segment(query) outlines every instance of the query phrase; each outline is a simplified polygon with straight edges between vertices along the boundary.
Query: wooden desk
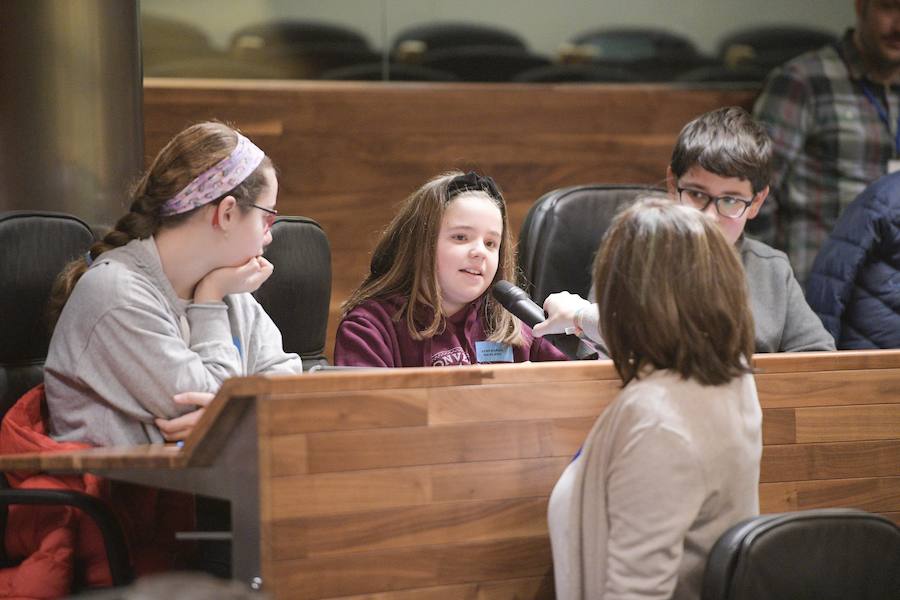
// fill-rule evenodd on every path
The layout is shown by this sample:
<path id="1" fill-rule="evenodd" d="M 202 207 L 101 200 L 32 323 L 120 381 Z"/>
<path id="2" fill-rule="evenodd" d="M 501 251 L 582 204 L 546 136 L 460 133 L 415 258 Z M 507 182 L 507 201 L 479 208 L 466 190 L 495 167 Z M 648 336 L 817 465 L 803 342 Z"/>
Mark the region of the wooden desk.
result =
<path id="1" fill-rule="evenodd" d="M 105 476 L 230 499 L 233 512 L 235 577 L 247 581 L 260 575 L 265 589 L 280 599 L 342 598 L 358 600 L 552 598 L 551 556 L 546 526 L 546 500 L 553 485 L 595 419 L 616 395 L 620 385 L 610 362 L 565 363 L 321 373 L 296 377 L 253 377 L 228 381 L 184 449 L 159 448 L 99 449 L 60 454 L 0 457 L 0 470 L 94 471 Z M 760 491 L 763 512 L 849 505 L 900 519 L 900 351 L 757 355 L 757 383 L 764 412 L 764 446 Z"/>

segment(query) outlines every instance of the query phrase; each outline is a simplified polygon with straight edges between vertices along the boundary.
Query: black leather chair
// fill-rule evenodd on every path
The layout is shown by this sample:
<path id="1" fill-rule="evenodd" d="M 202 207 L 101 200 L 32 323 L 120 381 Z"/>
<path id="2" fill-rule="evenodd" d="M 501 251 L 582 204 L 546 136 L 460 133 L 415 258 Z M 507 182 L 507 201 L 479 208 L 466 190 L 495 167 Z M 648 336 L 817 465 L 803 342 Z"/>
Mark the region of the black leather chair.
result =
<path id="1" fill-rule="evenodd" d="M 523 39 L 515 33 L 499 27 L 476 23 L 446 22 L 416 25 L 401 31 L 396 35 L 392 44 L 392 53 L 396 59 L 402 62 L 418 62 L 418 58 L 436 50 L 461 47 L 482 46 L 515 48 L 525 50 L 526 45 Z"/>
<path id="2" fill-rule="evenodd" d="M 305 371 L 315 365 L 325 365 L 327 361 L 324 353 L 331 292 L 331 260 L 330 247 L 326 234 L 314 220 L 303 217 L 279 217 L 272 228 L 273 240 L 266 250 L 265 255 L 275 268 L 273 274 L 254 295 L 282 332 L 284 350 L 301 355 Z"/>
<path id="3" fill-rule="evenodd" d="M 884 517 L 853 509 L 821 509 L 791 513 L 760 515 L 733 526 L 720 537 L 710 552 L 703 581 L 702 600 L 883 600 L 900 598 L 900 527 Z"/>
<path id="4" fill-rule="evenodd" d="M 630 205 L 639 194 L 652 192 L 661 193 L 660 189 L 638 185 L 597 185 L 573 186 L 552 191 L 537 200 L 527 214 L 519 235 L 518 264 L 523 281 L 523 288 L 539 306 L 554 292 L 567 291 L 587 298 L 590 290 L 594 257 L 613 216 L 625 206 Z M 571 358 L 587 358 L 592 352 L 579 345 L 578 339 L 572 336 L 552 335 L 547 338 Z"/>
<path id="5" fill-rule="evenodd" d="M 0 315 L 0 402 L 0 409 L 4 414 L 20 396 L 43 380 L 43 364 L 47 354 L 50 336 L 47 317 L 47 307 L 50 291 L 57 275 L 69 261 L 87 252 L 94 240 L 91 229 L 77 218 L 59 213 L 14 211 L 0 214 Z"/>
<path id="6" fill-rule="evenodd" d="M 722 63 L 732 68 L 745 67 L 768 71 L 805 52 L 817 49 L 835 41 L 837 37 L 832 33 L 802 26 L 784 25 L 745 28 L 727 35 L 719 42 L 718 55 Z"/>
<path id="7" fill-rule="evenodd" d="M 663 192 L 654 187 L 635 185 L 606 185 L 595 184 L 558 189 L 544 195 L 536 201 L 527 214 L 520 233 L 518 257 L 520 270 L 524 278 L 525 289 L 536 303 L 541 304 L 549 294 L 566 290 L 587 297 L 590 287 L 594 257 L 602 239 L 614 215 L 623 207 L 631 204 L 640 193 Z"/>
<path id="8" fill-rule="evenodd" d="M 228 51 L 229 56 L 240 63 L 258 64 L 263 72 L 277 69 L 285 78 L 304 79 L 318 78 L 323 72 L 351 65 L 380 61 L 381 54 L 372 49 L 364 36 L 355 30 L 336 24 L 299 20 L 281 20 L 246 26 L 233 34 Z"/>
<path id="9" fill-rule="evenodd" d="M 630 61 L 651 58 L 669 57 L 676 58 L 689 58 L 699 55 L 696 47 L 690 39 L 680 34 L 656 28 L 626 27 L 602 27 L 580 33 L 572 38 L 569 43 L 576 46 L 589 46 L 593 48 L 593 53 L 597 58 L 613 60 Z"/>
<path id="10" fill-rule="evenodd" d="M 691 40 L 683 35 L 657 28 L 615 27 L 603 27 L 581 33 L 562 45 L 559 52 L 561 61 L 565 63 L 589 63 L 602 67 L 623 69 L 643 81 L 671 81 L 685 71 L 716 63 L 714 59 L 702 55 Z"/>
<path id="11" fill-rule="evenodd" d="M 47 324 L 47 304 L 52 285 L 57 275 L 68 262 L 86 252 L 94 241 L 93 233 L 85 223 L 72 216 L 48 212 L 14 211 L 0 214 L 0 332 L 0 408 L 3 416 L 23 393 L 43 380 L 42 368 L 48 349 L 50 334 Z M 125 585 L 134 579 L 125 539 L 117 519 L 106 503 L 92 496 L 74 491 L 29 489 L 25 490 L 11 490 L 4 475 L 0 480 L 0 542 L 5 537 L 7 505 L 66 505 L 78 508 L 95 521 L 103 537 L 114 585 Z M 5 556 L 4 545 L 0 543 L 0 568 L 16 566 L 18 560 Z"/>
<path id="12" fill-rule="evenodd" d="M 275 20 L 246 26 L 240 29 L 232 35 L 229 45 L 229 52 L 236 56 L 263 56 L 286 49 L 316 50 L 326 48 L 355 48 L 370 49 L 369 42 L 363 34 L 355 30 L 339 24 L 302 20 Z"/>
<path id="13" fill-rule="evenodd" d="M 451 73 L 462 81 L 473 82 L 508 82 L 521 73 L 535 68 L 546 67 L 552 64 L 549 59 L 520 48 L 501 46 L 466 46 L 440 49 L 426 53 L 421 60 L 421 66 Z"/>

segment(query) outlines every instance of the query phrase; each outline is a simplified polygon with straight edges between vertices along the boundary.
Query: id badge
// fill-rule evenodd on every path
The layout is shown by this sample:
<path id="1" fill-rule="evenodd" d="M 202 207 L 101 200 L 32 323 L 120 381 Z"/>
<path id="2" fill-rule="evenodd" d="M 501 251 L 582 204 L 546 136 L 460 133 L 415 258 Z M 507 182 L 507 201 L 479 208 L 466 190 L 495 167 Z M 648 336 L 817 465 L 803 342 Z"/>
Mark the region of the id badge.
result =
<path id="1" fill-rule="evenodd" d="M 900 159 L 889 159 L 887 166 L 887 172 L 888 174 L 900 171 Z"/>
<path id="2" fill-rule="evenodd" d="M 476 348 L 477 362 L 482 364 L 491 363 L 510 363 L 514 362 L 513 351 L 510 345 L 497 342 L 487 341 L 475 341 Z"/>

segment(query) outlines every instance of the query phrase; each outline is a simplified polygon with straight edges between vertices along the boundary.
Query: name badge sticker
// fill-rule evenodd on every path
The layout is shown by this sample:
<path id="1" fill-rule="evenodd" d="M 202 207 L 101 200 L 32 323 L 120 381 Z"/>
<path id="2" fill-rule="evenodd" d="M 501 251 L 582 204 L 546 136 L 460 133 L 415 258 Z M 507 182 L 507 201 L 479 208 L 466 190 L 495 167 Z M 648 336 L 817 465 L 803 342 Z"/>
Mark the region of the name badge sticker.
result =
<path id="1" fill-rule="evenodd" d="M 513 351 L 511 345 L 488 341 L 476 341 L 476 346 L 477 362 L 482 364 L 489 363 L 510 363 L 514 362 Z"/>
<path id="2" fill-rule="evenodd" d="M 900 171 L 900 159 L 892 159 L 888 161 L 887 168 L 887 172 L 888 174 Z"/>

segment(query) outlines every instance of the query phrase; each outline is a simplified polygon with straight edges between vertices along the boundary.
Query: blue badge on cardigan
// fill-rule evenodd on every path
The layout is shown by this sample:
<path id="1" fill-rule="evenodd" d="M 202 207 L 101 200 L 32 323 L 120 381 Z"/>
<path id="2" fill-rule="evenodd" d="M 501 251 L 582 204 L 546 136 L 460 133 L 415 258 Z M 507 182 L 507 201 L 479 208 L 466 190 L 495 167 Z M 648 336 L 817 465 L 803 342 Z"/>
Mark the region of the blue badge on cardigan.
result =
<path id="1" fill-rule="evenodd" d="M 487 341 L 475 341 L 476 348 L 477 360 L 478 363 L 510 363 L 514 362 L 513 351 L 510 345 L 497 342 Z"/>

